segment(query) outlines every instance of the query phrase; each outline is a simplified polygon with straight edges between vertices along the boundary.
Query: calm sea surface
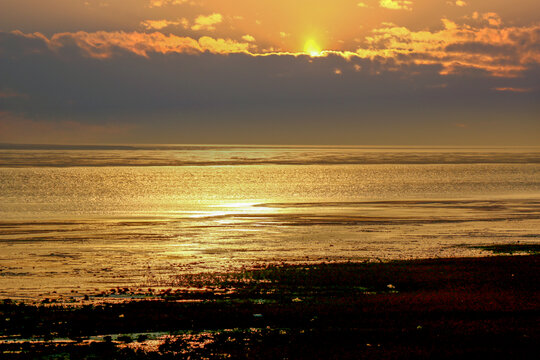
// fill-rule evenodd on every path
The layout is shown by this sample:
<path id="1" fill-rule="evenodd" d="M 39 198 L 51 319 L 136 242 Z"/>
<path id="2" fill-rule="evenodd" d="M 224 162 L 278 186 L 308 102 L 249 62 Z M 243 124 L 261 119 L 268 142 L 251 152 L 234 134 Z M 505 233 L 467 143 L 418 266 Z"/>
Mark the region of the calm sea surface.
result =
<path id="1" fill-rule="evenodd" d="M 178 273 L 228 270 L 263 262 L 296 262 L 407 259 L 414 258 L 486 255 L 478 246 L 494 244 L 540 243 L 540 148 L 485 149 L 449 148 L 183 146 L 63 147 L 19 147 L 0 145 L 0 297 L 35 298 L 74 290 L 83 291 L 121 286 L 168 286 Z"/>

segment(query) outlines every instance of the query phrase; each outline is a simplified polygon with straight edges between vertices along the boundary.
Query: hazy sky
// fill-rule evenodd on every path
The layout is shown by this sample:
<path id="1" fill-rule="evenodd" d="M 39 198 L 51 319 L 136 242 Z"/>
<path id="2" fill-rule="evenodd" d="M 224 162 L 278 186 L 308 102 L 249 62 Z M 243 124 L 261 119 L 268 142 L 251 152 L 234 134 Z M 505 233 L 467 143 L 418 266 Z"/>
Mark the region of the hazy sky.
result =
<path id="1" fill-rule="evenodd" d="M 540 145 L 540 2 L 536 0 L 332 0 L 261 1 L 237 0 L 0 0 L 0 142 L 45 143 L 226 143 L 251 144 L 459 145 Z"/>

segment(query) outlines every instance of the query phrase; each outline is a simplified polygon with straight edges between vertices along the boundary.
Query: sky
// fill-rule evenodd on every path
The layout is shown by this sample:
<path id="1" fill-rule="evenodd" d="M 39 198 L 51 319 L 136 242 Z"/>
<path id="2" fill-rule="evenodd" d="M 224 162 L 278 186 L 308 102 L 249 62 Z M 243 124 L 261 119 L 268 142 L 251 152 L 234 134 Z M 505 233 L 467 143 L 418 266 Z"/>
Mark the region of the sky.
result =
<path id="1" fill-rule="evenodd" d="M 0 0 L 0 143 L 111 144 L 130 143 L 165 144 L 254 144 L 523 146 L 540 145 L 540 4 L 539 0 L 332 0 L 261 1 L 239 0 Z"/>

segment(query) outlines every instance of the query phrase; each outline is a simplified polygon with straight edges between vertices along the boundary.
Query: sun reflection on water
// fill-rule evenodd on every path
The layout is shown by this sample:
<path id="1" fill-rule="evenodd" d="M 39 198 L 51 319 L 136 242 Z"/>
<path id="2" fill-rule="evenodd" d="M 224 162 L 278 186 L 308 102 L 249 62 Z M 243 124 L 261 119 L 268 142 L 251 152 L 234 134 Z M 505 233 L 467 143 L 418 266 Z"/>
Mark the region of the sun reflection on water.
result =
<path id="1" fill-rule="evenodd" d="M 230 224 L 237 223 L 242 221 L 241 217 L 247 215 L 263 215 L 269 213 L 275 213 L 276 209 L 270 207 L 264 206 L 259 202 L 222 202 L 224 203 L 208 205 L 208 208 L 212 208 L 217 210 L 204 210 L 190 211 L 188 217 L 192 219 L 215 219 L 214 222 L 221 224 Z"/>

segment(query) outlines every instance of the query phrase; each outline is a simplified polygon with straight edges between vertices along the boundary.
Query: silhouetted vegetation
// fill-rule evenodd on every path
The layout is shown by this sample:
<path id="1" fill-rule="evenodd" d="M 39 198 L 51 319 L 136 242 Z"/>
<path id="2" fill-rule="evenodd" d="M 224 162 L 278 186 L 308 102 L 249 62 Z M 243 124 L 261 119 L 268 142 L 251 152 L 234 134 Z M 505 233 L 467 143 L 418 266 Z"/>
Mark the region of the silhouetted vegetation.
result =
<path id="1" fill-rule="evenodd" d="M 480 249 L 493 252 L 493 253 L 500 254 L 528 253 L 529 254 L 540 254 L 540 244 L 500 244 L 498 245 L 472 246 L 470 247 L 473 248 Z"/>
<path id="2" fill-rule="evenodd" d="M 423 260 L 383 263 L 358 263 L 266 266 L 231 274 L 204 274 L 179 277 L 171 289 L 115 289 L 99 294 L 89 294 L 89 300 L 79 305 L 58 303 L 28 304 L 5 300 L 0 304 L 0 353 L 5 359 L 56 358 L 85 359 L 95 358 L 114 359 L 223 359 L 318 359 L 471 358 L 534 358 L 540 338 L 540 274 L 540 255 L 529 256 Z M 119 294 L 129 297 L 120 301 Z"/>

